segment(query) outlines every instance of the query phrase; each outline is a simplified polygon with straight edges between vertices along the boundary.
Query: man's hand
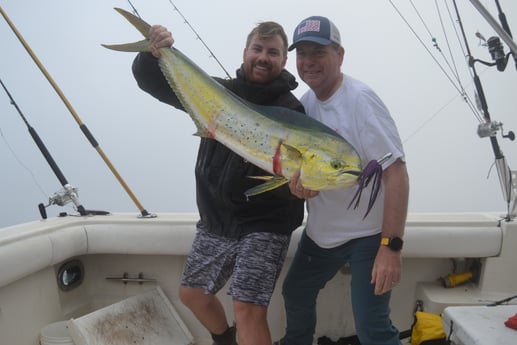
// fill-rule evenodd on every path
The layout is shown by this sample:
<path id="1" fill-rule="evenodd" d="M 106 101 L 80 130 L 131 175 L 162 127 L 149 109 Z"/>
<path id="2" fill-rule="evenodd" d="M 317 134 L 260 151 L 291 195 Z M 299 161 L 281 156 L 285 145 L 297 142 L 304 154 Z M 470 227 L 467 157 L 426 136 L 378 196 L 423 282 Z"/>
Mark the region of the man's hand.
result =
<path id="1" fill-rule="evenodd" d="M 393 289 L 401 280 L 402 264 L 401 252 L 396 252 L 385 246 L 381 245 L 378 252 L 373 266 L 371 283 L 375 285 L 374 295 L 381 295 Z"/>
<path id="2" fill-rule="evenodd" d="M 149 32 L 149 40 L 151 52 L 156 58 L 162 57 L 158 49 L 166 47 L 170 47 L 174 44 L 174 40 L 171 33 L 164 26 L 158 25 L 153 25 Z"/>

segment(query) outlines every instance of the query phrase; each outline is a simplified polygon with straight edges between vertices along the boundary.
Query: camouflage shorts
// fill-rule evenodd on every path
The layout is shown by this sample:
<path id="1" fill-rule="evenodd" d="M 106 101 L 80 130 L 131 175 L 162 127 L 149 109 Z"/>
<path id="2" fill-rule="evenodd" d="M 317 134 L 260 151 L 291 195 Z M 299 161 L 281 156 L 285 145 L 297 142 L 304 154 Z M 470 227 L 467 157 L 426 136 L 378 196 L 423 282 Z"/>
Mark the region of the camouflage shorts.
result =
<path id="1" fill-rule="evenodd" d="M 270 300 L 285 259 L 290 240 L 290 235 L 286 235 L 263 232 L 251 233 L 240 239 L 231 239 L 211 234 L 202 229 L 198 229 L 189 255 L 186 262 L 181 286 L 196 288 L 204 288 L 207 294 L 215 294 L 224 287 L 228 280 L 232 277 L 228 293 L 234 300 L 267 306 Z"/>

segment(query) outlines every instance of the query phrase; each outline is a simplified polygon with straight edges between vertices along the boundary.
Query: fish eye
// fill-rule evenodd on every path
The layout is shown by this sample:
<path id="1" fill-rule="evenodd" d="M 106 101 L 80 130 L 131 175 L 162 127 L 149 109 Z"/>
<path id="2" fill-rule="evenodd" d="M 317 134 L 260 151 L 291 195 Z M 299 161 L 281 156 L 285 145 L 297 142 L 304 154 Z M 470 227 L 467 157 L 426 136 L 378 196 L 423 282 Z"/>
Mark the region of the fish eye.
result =
<path id="1" fill-rule="evenodd" d="M 330 163 L 330 164 L 332 168 L 337 170 L 340 169 L 344 167 L 344 162 L 340 160 L 332 160 Z"/>

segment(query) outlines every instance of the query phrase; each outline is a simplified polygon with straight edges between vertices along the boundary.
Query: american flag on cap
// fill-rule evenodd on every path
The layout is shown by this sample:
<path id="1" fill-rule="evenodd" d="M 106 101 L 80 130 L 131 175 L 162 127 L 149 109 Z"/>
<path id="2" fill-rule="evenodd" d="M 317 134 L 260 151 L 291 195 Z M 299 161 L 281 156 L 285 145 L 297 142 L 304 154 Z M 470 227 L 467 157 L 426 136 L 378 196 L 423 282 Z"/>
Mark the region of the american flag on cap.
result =
<path id="1" fill-rule="evenodd" d="M 324 45 L 328 45 L 333 43 L 341 45 L 340 34 L 337 28 L 328 18 L 320 16 L 312 16 L 300 22 L 296 28 L 293 35 L 293 42 L 288 49 L 290 51 L 294 49 L 299 42 L 304 41 L 309 41 Z"/>

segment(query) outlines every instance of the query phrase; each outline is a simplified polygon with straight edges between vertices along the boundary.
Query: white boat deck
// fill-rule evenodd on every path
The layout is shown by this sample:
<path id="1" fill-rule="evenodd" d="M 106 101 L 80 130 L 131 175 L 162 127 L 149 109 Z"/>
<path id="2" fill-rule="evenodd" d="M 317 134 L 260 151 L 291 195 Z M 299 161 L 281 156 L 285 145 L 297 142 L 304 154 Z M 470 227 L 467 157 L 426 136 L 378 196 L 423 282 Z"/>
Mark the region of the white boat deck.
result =
<path id="1" fill-rule="evenodd" d="M 3 229 L 0 234 L 0 287 L 21 277 L 75 256 L 90 254 L 130 254 L 187 255 L 194 236 L 197 214 L 161 214 L 154 218 L 140 218 L 134 214 L 111 214 L 103 216 L 67 217 L 49 219 Z M 502 229 L 497 226 L 497 216 L 488 214 L 414 214 L 409 216 L 404 237 L 405 241 L 403 256 L 409 258 L 491 257 L 500 254 L 502 243 Z M 293 235 L 293 243 L 290 247 L 289 256 L 293 255 L 301 231 L 297 230 Z M 11 266 L 12 261 L 19 263 L 16 267 Z"/>
<path id="2" fill-rule="evenodd" d="M 198 344 L 210 343 L 208 335 L 191 314 L 179 301 L 177 291 L 185 258 L 190 249 L 198 216 L 194 214 L 160 214 L 155 218 L 141 218 L 136 214 L 112 214 L 104 216 L 70 216 L 33 222 L 0 230 L 0 335 L 10 343 L 37 345 L 40 329 L 54 322 L 78 317 L 159 286 L 177 310 Z M 425 310 L 440 313 L 448 306 L 480 305 L 514 295 L 517 290 L 517 278 L 512 274 L 517 257 L 514 249 L 517 242 L 517 223 L 499 223 L 500 215 L 472 213 L 452 214 L 426 214 L 410 214 L 407 222 L 403 255 L 403 276 L 401 282 L 392 292 L 392 320 L 402 332 L 411 326 L 416 300 L 423 300 Z M 316 338 L 323 335 L 335 339 L 355 333 L 350 301 L 350 275 L 345 266 L 327 285 L 318 298 L 318 321 Z M 445 289 L 437 279 L 452 272 L 454 264 L 470 259 L 481 260 L 482 266 L 479 280 L 453 289 Z M 60 265 L 71 260 L 78 260 L 84 265 L 85 279 L 78 288 L 67 291 L 60 290 L 55 282 Z M 268 313 L 272 336 L 276 339 L 282 335 L 286 323 L 280 288 L 286 270 L 281 273 Z M 141 273 L 150 281 L 140 284 L 108 278 L 125 274 L 135 278 Z M 285 267 L 289 265 L 301 233 L 301 228 L 294 232 Z M 231 300 L 223 290 L 220 296 L 230 319 L 232 314 Z M 27 332 L 20 334 L 16 327 L 22 320 L 27 326 Z"/>

